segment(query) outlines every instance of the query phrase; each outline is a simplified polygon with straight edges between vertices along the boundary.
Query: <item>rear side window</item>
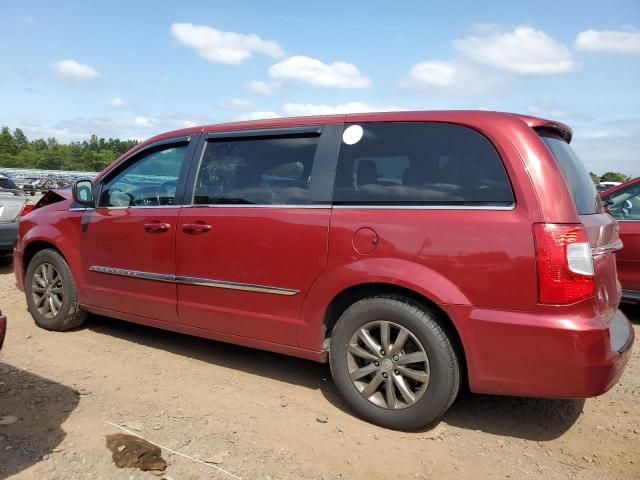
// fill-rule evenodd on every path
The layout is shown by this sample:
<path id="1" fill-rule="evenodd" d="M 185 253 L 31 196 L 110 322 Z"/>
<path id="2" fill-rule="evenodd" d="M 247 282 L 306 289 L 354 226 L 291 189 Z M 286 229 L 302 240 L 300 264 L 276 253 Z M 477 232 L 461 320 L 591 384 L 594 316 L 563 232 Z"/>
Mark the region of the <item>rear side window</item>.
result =
<path id="1" fill-rule="evenodd" d="M 358 124 L 362 129 L 362 136 L 355 143 L 350 137 L 348 143 L 342 142 L 337 169 L 333 202 L 340 204 L 434 205 L 507 206 L 514 204 L 514 196 L 503 165 L 498 153 L 488 139 L 474 130 L 459 125 L 429 122 L 386 122 L 378 123 Z M 355 126 L 346 124 L 347 129 Z"/>
<path id="2" fill-rule="evenodd" d="M 297 137 L 283 137 L 224 140 L 211 141 L 207 144 L 198 174 L 193 201 L 194 205 L 231 204 L 282 205 L 299 205 L 308 203 L 311 171 L 320 136 L 299 136 Z"/>
<path id="3" fill-rule="evenodd" d="M 554 157 L 574 200 L 579 215 L 602 213 L 601 201 L 595 186 L 587 170 L 570 146 L 566 141 L 557 136 L 544 134 L 541 138 L 549 149 Z"/>

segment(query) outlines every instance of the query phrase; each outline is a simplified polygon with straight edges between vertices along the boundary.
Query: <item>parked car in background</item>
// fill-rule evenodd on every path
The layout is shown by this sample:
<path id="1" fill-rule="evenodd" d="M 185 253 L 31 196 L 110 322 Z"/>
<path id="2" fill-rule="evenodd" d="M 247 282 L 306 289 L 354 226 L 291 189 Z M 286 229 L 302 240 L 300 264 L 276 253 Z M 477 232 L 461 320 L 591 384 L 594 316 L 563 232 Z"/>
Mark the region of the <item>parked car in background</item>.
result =
<path id="1" fill-rule="evenodd" d="M 18 189 L 24 191 L 25 195 L 29 195 L 33 196 L 37 193 L 34 184 L 37 180 L 30 178 L 25 178 L 23 179 L 19 179 L 15 180 L 16 185 Z"/>
<path id="2" fill-rule="evenodd" d="M 0 173 L 0 192 L 4 191 L 5 192 L 11 192 L 20 195 L 24 195 L 24 194 L 11 179 L 7 174 Z"/>
<path id="3" fill-rule="evenodd" d="M 600 182 L 596 187 L 597 191 L 601 193 L 621 184 L 621 182 L 609 181 L 603 181 L 605 182 Z"/>
<path id="4" fill-rule="evenodd" d="M 607 209 L 611 216 L 618 220 L 620 227 L 620 237 L 624 246 L 622 250 L 616 253 L 618 274 L 622 287 L 622 295 L 624 299 L 640 302 L 640 176 L 612 188 L 601 195 Z"/>
<path id="5" fill-rule="evenodd" d="M 453 111 L 449 112 L 403 112 L 266 120 L 191 128 L 156 136 L 125 154 L 92 181 L 79 181 L 72 190 L 50 191 L 22 221 L 14 256 L 16 281 L 38 326 L 58 331 L 80 326 L 88 312 L 330 363 L 333 379 L 350 409 L 369 421 L 390 428 L 412 430 L 436 420 L 451 406 L 463 382 L 474 392 L 524 396 L 582 398 L 602 394 L 617 382 L 630 355 L 635 333 L 618 306 L 621 294 L 616 275 L 615 252 L 620 246 L 616 221 L 606 213 L 589 175 L 570 147 L 572 129 L 554 121 L 506 113 Z"/>
<path id="6" fill-rule="evenodd" d="M 16 240 L 20 215 L 25 207 L 27 200 L 23 194 L 19 195 L 13 190 L 4 190 L 0 189 L 0 264 L 6 263 L 10 262 L 14 245 Z"/>

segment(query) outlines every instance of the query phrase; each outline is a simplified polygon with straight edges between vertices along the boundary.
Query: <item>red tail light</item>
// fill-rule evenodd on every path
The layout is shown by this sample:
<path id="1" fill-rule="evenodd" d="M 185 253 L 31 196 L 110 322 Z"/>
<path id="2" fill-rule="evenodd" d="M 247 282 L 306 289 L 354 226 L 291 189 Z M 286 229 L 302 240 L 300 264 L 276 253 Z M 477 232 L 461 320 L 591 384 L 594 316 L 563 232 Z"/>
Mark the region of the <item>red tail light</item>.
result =
<path id="1" fill-rule="evenodd" d="M 534 229 L 538 279 L 538 302 L 545 304 L 569 304 L 595 295 L 595 285 L 592 254 L 586 233 L 583 225 L 565 224 L 535 224 Z"/>
<path id="2" fill-rule="evenodd" d="M 30 204 L 25 204 L 20 212 L 19 216 L 22 217 L 34 210 L 34 205 Z"/>

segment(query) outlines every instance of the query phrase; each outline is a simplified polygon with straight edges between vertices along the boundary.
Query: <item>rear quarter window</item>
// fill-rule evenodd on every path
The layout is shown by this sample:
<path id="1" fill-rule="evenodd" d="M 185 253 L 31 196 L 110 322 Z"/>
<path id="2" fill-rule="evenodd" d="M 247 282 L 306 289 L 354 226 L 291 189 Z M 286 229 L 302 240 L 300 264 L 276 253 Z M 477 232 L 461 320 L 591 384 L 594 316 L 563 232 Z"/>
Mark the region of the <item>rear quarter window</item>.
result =
<path id="1" fill-rule="evenodd" d="M 572 196 L 579 215 L 602 213 L 602 205 L 596 188 L 586 168 L 570 146 L 565 140 L 551 134 L 541 134 L 542 139 L 554 157 Z"/>
<path id="2" fill-rule="evenodd" d="M 479 132 L 460 125 L 431 122 L 381 122 L 357 124 L 363 129 L 363 136 L 353 144 L 342 143 L 339 155 L 334 193 L 334 204 L 401 205 L 497 206 L 506 207 L 513 205 L 514 197 L 508 178 L 500 157 L 491 142 Z M 346 130 L 353 125 L 345 125 Z"/>

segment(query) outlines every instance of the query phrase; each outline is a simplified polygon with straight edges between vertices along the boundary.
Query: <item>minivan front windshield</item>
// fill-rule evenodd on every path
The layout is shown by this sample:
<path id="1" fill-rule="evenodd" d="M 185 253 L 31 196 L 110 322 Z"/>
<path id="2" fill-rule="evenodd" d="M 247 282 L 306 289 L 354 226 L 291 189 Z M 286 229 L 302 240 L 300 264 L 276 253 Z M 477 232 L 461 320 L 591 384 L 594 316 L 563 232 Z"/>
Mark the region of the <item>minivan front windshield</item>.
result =
<path id="1" fill-rule="evenodd" d="M 553 155 L 563 175 L 565 181 L 572 195 L 578 214 L 582 215 L 602 213 L 601 201 L 595 186 L 587 170 L 581 161 L 567 142 L 559 137 L 553 135 L 543 134 L 542 139 Z"/>

